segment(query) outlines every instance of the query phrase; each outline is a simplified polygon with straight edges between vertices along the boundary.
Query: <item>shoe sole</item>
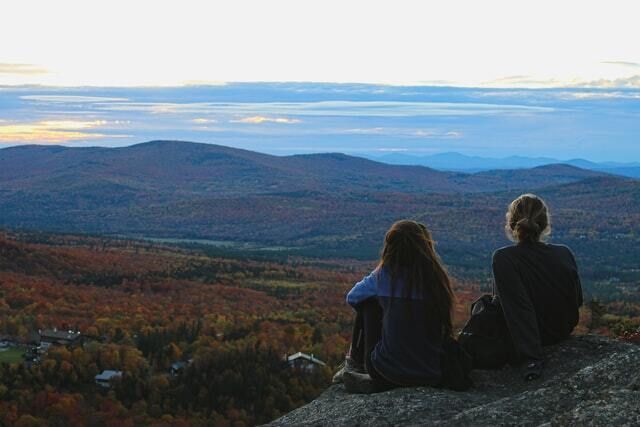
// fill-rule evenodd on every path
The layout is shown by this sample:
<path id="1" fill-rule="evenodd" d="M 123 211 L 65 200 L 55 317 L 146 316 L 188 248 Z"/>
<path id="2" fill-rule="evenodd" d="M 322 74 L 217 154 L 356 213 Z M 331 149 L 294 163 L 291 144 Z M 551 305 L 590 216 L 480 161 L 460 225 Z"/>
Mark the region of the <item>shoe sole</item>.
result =
<path id="1" fill-rule="evenodd" d="M 343 376 L 343 382 L 347 391 L 351 393 L 360 394 L 368 394 L 375 393 L 377 389 L 375 382 L 366 374 L 355 374 L 345 373 Z"/>

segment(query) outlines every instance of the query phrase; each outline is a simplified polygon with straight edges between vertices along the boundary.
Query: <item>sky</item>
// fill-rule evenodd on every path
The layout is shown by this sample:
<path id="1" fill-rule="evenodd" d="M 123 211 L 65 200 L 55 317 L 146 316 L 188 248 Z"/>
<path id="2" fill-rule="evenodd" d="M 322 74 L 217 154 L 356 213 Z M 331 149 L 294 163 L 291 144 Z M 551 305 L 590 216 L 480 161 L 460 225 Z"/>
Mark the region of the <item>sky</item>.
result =
<path id="1" fill-rule="evenodd" d="M 122 146 L 157 139 L 167 139 L 214 143 L 279 155 L 318 152 L 341 152 L 351 154 L 380 155 L 396 152 L 418 155 L 452 152 L 488 157 L 502 157 L 517 155 L 563 159 L 580 158 L 597 161 L 640 161 L 640 89 L 586 89 L 582 88 L 544 89 L 502 89 L 319 83 L 230 83 L 217 86 L 202 86 L 127 88 L 63 88 L 23 87 L 5 88 L 0 91 L 0 145 L 42 144 Z"/>
<path id="2" fill-rule="evenodd" d="M 494 156 L 520 154 L 598 160 L 640 160 L 638 114 L 640 95 L 639 5 L 628 1 L 481 1 L 283 1 L 279 0 L 187 1 L 57 1 L 11 0 L 3 2 L 0 23 L 0 147 L 28 143 L 120 146 L 152 139 L 183 139 L 218 143 L 274 153 L 339 151 L 357 153 L 400 151 L 416 154 L 449 151 Z"/>

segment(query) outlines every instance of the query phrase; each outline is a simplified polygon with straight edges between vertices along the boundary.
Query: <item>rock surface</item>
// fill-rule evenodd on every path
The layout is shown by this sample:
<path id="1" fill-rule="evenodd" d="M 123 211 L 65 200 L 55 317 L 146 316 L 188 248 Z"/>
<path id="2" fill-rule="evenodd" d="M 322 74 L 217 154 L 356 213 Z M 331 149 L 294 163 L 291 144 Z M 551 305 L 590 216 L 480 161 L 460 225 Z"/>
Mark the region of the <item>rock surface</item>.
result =
<path id="1" fill-rule="evenodd" d="M 460 426 L 477 425 L 640 425 L 640 346 L 593 336 L 573 337 L 561 344 L 546 348 L 547 367 L 542 379 L 529 383 L 523 382 L 519 370 L 508 367 L 498 371 L 473 371 L 475 387 L 465 393 L 424 387 L 412 388 L 400 388 L 385 392 L 369 395 L 348 394 L 342 385 L 333 385 L 314 401 L 272 422 L 270 426 L 293 425 L 297 426 L 444 425 Z"/>

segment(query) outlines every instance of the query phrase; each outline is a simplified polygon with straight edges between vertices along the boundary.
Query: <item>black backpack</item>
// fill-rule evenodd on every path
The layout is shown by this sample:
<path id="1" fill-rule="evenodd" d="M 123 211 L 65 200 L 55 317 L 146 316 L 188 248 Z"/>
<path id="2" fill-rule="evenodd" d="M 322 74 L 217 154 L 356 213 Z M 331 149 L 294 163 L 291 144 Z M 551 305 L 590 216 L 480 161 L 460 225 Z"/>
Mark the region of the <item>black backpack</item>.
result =
<path id="1" fill-rule="evenodd" d="M 473 361 L 473 369 L 499 369 L 513 358 L 514 351 L 512 342 L 498 297 L 490 295 L 484 295 L 471 305 L 471 315 L 458 337 L 459 343 L 471 357 Z"/>
<path id="2" fill-rule="evenodd" d="M 472 358 L 456 340 L 449 336 L 445 336 L 443 343 L 443 354 L 441 358 L 441 368 L 442 376 L 440 384 L 437 386 L 457 391 L 465 391 L 474 385 L 470 377 L 470 373 L 472 369 Z"/>

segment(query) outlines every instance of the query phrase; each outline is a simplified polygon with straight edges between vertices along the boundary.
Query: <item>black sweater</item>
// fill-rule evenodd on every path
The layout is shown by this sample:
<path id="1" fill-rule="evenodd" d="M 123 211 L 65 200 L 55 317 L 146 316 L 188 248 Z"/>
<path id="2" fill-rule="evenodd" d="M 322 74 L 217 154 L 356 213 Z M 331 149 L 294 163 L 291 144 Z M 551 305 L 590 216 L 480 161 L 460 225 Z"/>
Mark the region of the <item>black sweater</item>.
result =
<path id="1" fill-rule="evenodd" d="M 574 256 L 567 246 L 537 242 L 535 243 L 521 243 L 499 249 L 493 254 L 493 269 L 496 291 L 500 298 L 507 323 L 516 349 L 522 359 L 535 360 L 542 360 L 542 346 L 556 343 L 567 337 L 578 323 L 579 315 L 578 309 L 582 305 L 583 299 L 581 284 Z"/>

